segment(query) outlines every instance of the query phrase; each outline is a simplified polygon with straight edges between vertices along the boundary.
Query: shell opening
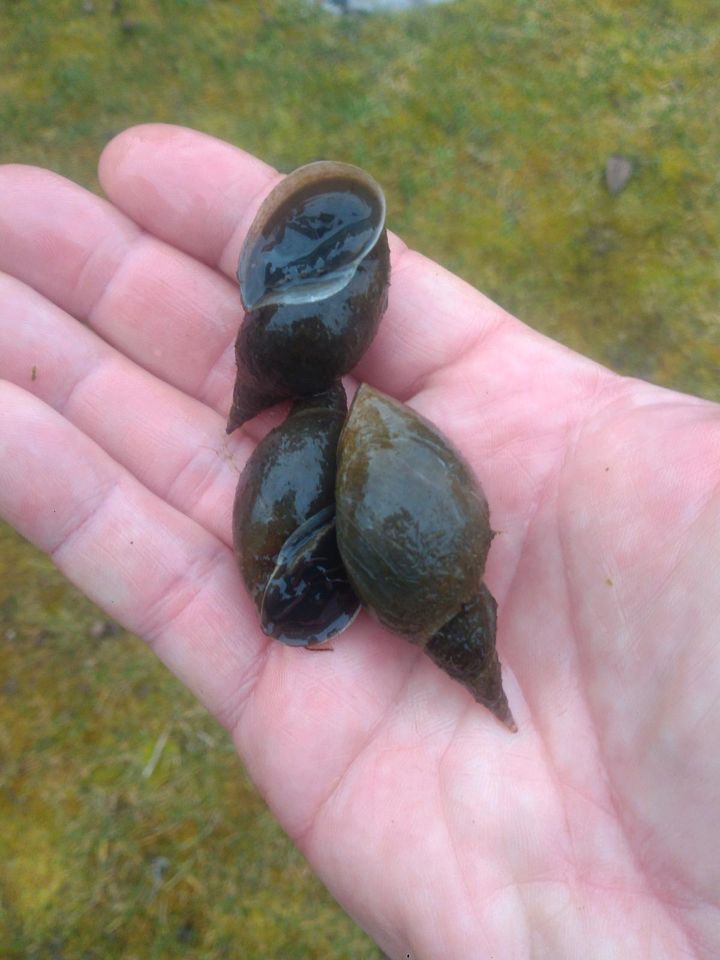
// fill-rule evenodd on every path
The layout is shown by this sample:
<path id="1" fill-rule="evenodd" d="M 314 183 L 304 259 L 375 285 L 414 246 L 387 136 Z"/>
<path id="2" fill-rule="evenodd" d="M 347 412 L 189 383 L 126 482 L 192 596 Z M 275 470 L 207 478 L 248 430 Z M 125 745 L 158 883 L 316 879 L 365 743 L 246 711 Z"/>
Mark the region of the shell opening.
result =
<path id="1" fill-rule="evenodd" d="M 260 208 L 241 251 L 237 274 L 244 306 L 248 312 L 270 304 L 316 302 L 336 294 L 351 281 L 360 263 L 375 246 L 385 226 L 385 200 L 381 189 L 368 174 L 350 165 L 324 161 L 299 168 L 278 185 Z"/>

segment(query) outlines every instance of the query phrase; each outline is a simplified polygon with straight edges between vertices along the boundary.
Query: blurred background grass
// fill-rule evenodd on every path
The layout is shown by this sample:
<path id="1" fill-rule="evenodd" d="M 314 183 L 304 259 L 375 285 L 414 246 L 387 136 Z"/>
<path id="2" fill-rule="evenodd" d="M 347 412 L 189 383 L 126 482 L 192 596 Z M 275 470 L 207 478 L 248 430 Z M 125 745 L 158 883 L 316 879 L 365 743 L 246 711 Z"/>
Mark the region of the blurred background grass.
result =
<path id="1" fill-rule="evenodd" d="M 96 159 L 106 140 L 128 125 L 153 119 L 194 126 L 234 142 L 284 170 L 326 155 L 358 163 L 373 172 L 387 189 L 391 226 L 409 243 L 453 269 L 530 324 L 623 372 L 720 400 L 720 165 L 720 21 L 715 0 L 465 0 L 396 16 L 335 16 L 304 0 L 233 3 L 228 0 L 0 0 L 0 160 L 45 165 L 96 190 Z M 0 532 L 0 957 L 62 960 L 104 958 L 378 958 L 378 950 L 332 902 L 272 821 L 232 754 L 227 738 L 136 640 L 109 622 L 10 530 Z M 615 195 L 607 189 L 604 169 L 611 154 L 628 158 L 633 173 Z"/>

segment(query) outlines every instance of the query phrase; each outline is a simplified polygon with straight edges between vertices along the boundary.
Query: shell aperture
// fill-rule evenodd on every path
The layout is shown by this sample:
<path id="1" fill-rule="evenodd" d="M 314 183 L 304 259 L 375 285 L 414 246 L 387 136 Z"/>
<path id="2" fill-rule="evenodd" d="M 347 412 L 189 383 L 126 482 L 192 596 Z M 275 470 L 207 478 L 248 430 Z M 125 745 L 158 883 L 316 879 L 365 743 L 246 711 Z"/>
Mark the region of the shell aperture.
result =
<path id="1" fill-rule="evenodd" d="M 338 550 L 335 528 L 335 512 L 333 507 L 327 507 L 302 524 L 286 541 L 278 556 L 276 566 L 265 588 L 260 609 L 261 624 L 263 631 L 288 645 L 309 646 L 322 643 L 339 633 L 351 624 L 360 609 L 360 604 L 351 587 Z"/>
<path id="2" fill-rule="evenodd" d="M 350 191 L 338 177 L 333 181 L 315 181 L 288 197 L 285 205 L 275 209 L 256 237 L 255 243 L 247 245 L 240 260 L 238 274 L 242 299 L 248 311 L 273 303 L 300 303 L 321 300 L 341 290 L 351 279 L 358 265 L 376 243 L 385 222 L 378 199 L 359 185 Z"/>
<path id="3" fill-rule="evenodd" d="M 344 420 L 347 399 L 340 384 L 318 397 L 297 400 L 284 422 L 266 435 L 249 458 L 237 488 L 233 512 L 233 541 L 241 574 L 267 630 L 291 645 L 300 645 L 299 627 L 291 627 L 291 617 L 306 619 L 306 638 L 302 645 L 319 641 L 320 634 L 332 635 L 347 626 L 355 612 L 351 592 L 336 550 L 334 518 L 334 493 L 337 442 Z M 335 624 L 334 605 L 341 620 L 345 610 L 346 621 Z"/>

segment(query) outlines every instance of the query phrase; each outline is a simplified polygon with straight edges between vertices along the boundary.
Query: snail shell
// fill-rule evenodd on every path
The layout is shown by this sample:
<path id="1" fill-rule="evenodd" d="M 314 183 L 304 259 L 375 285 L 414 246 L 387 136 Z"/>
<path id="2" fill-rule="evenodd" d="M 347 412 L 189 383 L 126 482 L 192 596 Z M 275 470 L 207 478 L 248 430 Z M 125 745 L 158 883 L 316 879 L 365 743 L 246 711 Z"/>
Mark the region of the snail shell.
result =
<path id="1" fill-rule="evenodd" d="M 238 270 L 241 298 L 247 312 L 236 341 L 237 376 L 227 429 L 229 433 L 264 408 L 286 397 L 307 396 L 324 390 L 355 366 L 372 341 L 386 307 L 389 278 L 389 252 L 385 228 L 385 200 L 382 190 L 372 177 L 356 166 L 329 161 L 321 161 L 296 169 L 271 192 L 257 213 L 241 251 Z"/>
<path id="2" fill-rule="evenodd" d="M 346 576 L 337 547 L 335 532 L 334 491 L 337 443 L 347 407 L 343 387 L 337 383 L 328 393 L 295 402 L 285 422 L 267 434 L 248 460 L 237 489 L 233 513 L 233 541 L 241 573 L 258 610 L 263 631 L 289 645 L 309 646 L 322 642 L 349 626 L 360 608 Z"/>
<path id="3" fill-rule="evenodd" d="M 351 582 L 362 603 L 373 611 L 380 622 L 423 647 L 436 663 L 466 687 L 511 729 L 515 728 L 501 684 L 500 665 L 495 652 L 495 601 L 481 582 L 492 537 L 487 501 L 469 466 L 432 424 L 404 405 L 363 384 L 357 392 L 339 442 L 336 493 L 337 542 Z"/>
<path id="4" fill-rule="evenodd" d="M 436 428 L 404 405 L 363 384 L 358 390 L 339 444 L 339 465 L 336 488 L 337 522 L 341 551 L 361 598 L 385 625 L 398 632 L 428 638 L 449 621 L 477 592 L 492 537 L 487 502 L 469 467 Z"/>

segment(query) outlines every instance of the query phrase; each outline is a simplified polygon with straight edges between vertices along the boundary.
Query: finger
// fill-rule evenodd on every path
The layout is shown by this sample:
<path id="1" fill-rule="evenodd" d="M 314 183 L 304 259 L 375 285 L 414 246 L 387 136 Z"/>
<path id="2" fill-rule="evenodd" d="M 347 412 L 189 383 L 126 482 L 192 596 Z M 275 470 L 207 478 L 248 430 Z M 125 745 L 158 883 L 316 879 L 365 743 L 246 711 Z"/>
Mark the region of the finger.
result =
<path id="1" fill-rule="evenodd" d="M 103 338 L 150 371 L 226 414 L 234 375 L 234 360 L 231 345 L 243 314 L 236 285 L 208 267 L 146 234 L 107 202 L 62 177 L 36 168 L 12 166 L 0 168 L 0 269 L 24 281 L 73 316 L 87 321 Z"/>
<path id="2" fill-rule="evenodd" d="M 246 153 L 222 141 L 185 128 L 162 125 L 147 125 L 126 130 L 107 145 L 100 162 L 100 180 L 114 203 L 147 230 L 178 247 L 204 257 L 229 277 L 234 276 L 242 240 L 258 206 L 277 180 L 271 169 Z M 360 377 L 397 396 L 409 397 L 433 372 L 462 357 L 500 326 L 511 326 L 516 337 L 528 334 L 527 328 L 473 288 L 425 258 L 408 250 L 395 237 L 392 244 L 393 260 L 389 306 L 374 343 L 358 370 Z M 551 353 L 558 345 L 543 338 L 544 351 Z"/>
<path id="3" fill-rule="evenodd" d="M 10 384 L 0 381 L 0 515 L 49 555 L 67 577 L 124 626 L 148 639 L 160 657 L 223 723 L 230 722 L 255 679 L 259 654 L 265 646 L 253 624 L 251 604 L 241 587 L 232 552 L 208 532 L 149 492 L 87 437 L 42 402 Z"/>
<path id="4" fill-rule="evenodd" d="M 180 511 L 187 514 L 225 543 L 230 543 L 232 502 L 238 474 L 255 445 L 245 430 L 227 439 L 222 416 L 140 368 L 38 293 L 14 279 L 0 273 L 0 376 L 30 391 L 59 412 L 92 439 L 145 486 Z"/>
<path id="5" fill-rule="evenodd" d="M 148 124 L 131 128 L 113 139 L 104 150 L 99 163 L 99 180 L 110 199 L 136 223 L 173 246 L 214 267 L 219 267 L 224 260 L 229 245 L 240 229 L 244 233 L 249 223 L 242 223 L 253 216 L 262 198 L 281 177 L 274 168 L 242 150 L 216 138 L 182 127 L 163 124 Z M 227 262 L 226 273 L 233 276 L 236 263 Z"/>

